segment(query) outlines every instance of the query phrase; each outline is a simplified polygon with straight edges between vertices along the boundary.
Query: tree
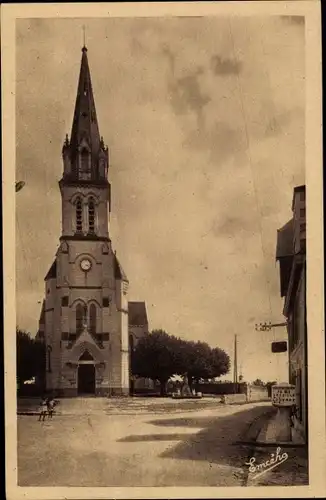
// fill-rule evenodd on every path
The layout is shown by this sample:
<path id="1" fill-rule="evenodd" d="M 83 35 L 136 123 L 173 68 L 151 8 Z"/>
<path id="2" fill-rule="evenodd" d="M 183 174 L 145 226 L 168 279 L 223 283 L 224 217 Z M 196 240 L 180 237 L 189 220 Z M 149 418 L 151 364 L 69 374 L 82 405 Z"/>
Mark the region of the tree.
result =
<path id="1" fill-rule="evenodd" d="M 263 386 L 265 385 L 263 381 L 262 380 L 258 378 L 259 379 L 256 379 L 253 383 L 253 385 L 258 386 Z"/>
<path id="2" fill-rule="evenodd" d="M 181 344 L 182 341 L 176 337 L 168 335 L 164 330 L 153 330 L 152 333 L 140 339 L 135 348 L 132 359 L 132 373 L 134 375 L 160 381 L 160 390 L 162 396 L 166 394 L 166 385 L 169 378 L 175 374 L 180 373 L 183 367 Z"/>
<path id="3" fill-rule="evenodd" d="M 228 373 L 230 366 L 230 360 L 228 355 L 221 349 L 216 347 L 212 349 L 207 343 L 202 342 L 182 341 L 187 345 L 184 349 L 183 364 L 188 377 L 188 381 L 191 388 L 194 380 L 198 383 L 200 379 L 211 379 Z"/>
<path id="4" fill-rule="evenodd" d="M 190 388 L 195 380 L 198 383 L 200 379 L 211 379 L 227 373 L 230 367 L 230 361 L 229 357 L 222 349 L 218 348 L 212 349 L 207 343 L 201 342 L 188 341 L 169 335 L 164 330 L 154 330 L 151 334 L 140 339 L 133 354 L 131 362 L 132 370 L 133 375 L 148 378 L 159 381 L 161 386 L 161 394 L 165 395 L 165 387 L 168 379 L 174 375 L 178 375 L 187 376 Z"/>
<path id="5" fill-rule="evenodd" d="M 212 378 L 219 377 L 228 373 L 230 369 L 230 358 L 228 354 L 223 350 L 217 347 L 212 349 L 211 354 L 211 373 L 210 377 Z"/>
<path id="6" fill-rule="evenodd" d="M 186 373 L 187 373 L 189 386 L 192 387 L 193 381 L 199 382 L 199 379 L 204 378 L 211 378 L 212 359 L 211 354 L 211 349 L 207 343 L 202 342 L 198 341 L 199 342 L 188 341 L 186 343 L 184 365 L 185 363 Z"/>
<path id="7" fill-rule="evenodd" d="M 43 374 L 45 370 L 45 349 L 44 344 L 32 338 L 28 332 L 16 328 L 16 371 L 17 381 L 20 388 L 25 381 Z"/>

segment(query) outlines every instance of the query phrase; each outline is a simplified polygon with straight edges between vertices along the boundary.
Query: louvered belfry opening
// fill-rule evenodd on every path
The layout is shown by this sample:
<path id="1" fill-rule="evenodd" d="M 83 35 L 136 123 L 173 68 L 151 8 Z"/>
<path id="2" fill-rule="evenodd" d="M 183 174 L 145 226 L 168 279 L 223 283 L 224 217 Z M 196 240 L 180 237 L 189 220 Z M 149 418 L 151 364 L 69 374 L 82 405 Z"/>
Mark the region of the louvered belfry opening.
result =
<path id="1" fill-rule="evenodd" d="M 89 233 L 94 234 L 95 232 L 95 204 L 93 198 L 90 198 L 88 205 L 88 219 L 89 227 L 88 229 Z"/>
<path id="2" fill-rule="evenodd" d="M 80 198 L 78 198 L 76 202 L 76 232 L 82 232 L 83 227 L 83 221 L 82 206 L 82 202 Z"/>

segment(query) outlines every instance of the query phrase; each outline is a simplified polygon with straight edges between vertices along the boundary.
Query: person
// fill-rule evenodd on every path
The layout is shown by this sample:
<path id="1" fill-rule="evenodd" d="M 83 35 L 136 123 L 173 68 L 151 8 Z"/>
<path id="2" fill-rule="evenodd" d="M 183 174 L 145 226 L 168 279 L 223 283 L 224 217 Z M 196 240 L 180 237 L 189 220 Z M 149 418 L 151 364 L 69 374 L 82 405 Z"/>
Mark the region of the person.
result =
<path id="1" fill-rule="evenodd" d="M 53 397 L 49 397 L 47 401 L 47 404 L 48 418 L 52 418 L 53 416 L 54 411 L 56 404 L 56 402 Z"/>
<path id="2" fill-rule="evenodd" d="M 47 398 L 44 396 L 41 401 L 40 406 L 39 421 L 44 421 L 47 413 Z"/>

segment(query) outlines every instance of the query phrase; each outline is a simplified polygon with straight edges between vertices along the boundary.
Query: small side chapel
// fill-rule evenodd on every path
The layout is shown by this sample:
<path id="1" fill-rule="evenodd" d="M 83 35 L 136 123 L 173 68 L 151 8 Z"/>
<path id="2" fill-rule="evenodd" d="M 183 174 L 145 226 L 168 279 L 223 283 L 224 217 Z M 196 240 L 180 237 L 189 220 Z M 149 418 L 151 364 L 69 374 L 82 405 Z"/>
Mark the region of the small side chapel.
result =
<path id="1" fill-rule="evenodd" d="M 130 352 L 142 336 L 149 333 L 145 302 L 128 302 L 128 280 L 112 247 L 109 232 L 109 214 L 111 210 L 111 187 L 108 179 L 109 155 L 99 131 L 87 54 L 85 45 L 82 49 L 81 65 L 71 135 L 66 137 L 62 150 L 63 164 L 63 174 L 59 184 L 62 201 L 62 231 L 59 248 L 45 279 L 45 295 L 40 316 L 38 337 L 46 343 L 46 389 L 52 391 L 61 396 L 72 396 L 92 394 L 101 396 L 128 395 L 130 388 Z"/>

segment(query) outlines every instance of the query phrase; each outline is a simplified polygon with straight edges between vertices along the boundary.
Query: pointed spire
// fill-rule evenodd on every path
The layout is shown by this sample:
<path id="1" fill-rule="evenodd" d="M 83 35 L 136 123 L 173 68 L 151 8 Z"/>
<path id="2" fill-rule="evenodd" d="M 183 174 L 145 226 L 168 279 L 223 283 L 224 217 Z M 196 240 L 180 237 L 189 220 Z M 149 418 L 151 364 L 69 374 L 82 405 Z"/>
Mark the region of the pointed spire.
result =
<path id="1" fill-rule="evenodd" d="M 65 182 L 90 182 L 109 187 L 108 178 L 109 158 L 108 153 L 108 149 L 104 144 L 103 138 L 100 136 L 93 93 L 86 46 L 84 41 L 84 45 L 81 49 L 82 53 L 76 100 L 70 140 L 67 135 L 63 147 L 62 152 L 64 167 L 63 178 Z"/>
<path id="2" fill-rule="evenodd" d="M 87 48 L 83 46 L 78 86 L 71 136 L 70 143 L 72 147 L 72 153 L 73 155 L 77 154 L 78 149 L 84 139 L 93 158 L 97 156 L 100 146 L 100 137 L 92 86 L 87 54 Z"/>

